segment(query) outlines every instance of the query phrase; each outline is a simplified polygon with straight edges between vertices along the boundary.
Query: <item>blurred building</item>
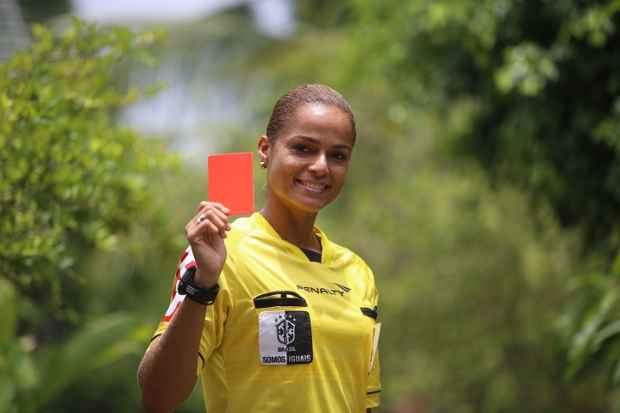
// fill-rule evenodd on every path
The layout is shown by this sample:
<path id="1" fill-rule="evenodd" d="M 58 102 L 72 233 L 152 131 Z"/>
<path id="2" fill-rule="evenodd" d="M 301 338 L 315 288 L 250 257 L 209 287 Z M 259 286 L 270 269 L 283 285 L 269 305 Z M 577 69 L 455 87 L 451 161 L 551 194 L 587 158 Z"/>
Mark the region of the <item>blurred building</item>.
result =
<path id="1" fill-rule="evenodd" d="M 122 24 L 134 27 L 147 27 L 153 24 L 164 24 L 168 35 L 167 46 L 159 52 L 159 66 L 148 70 L 141 66 L 132 67 L 128 76 L 130 85 L 142 87 L 162 82 L 166 87 L 153 98 L 141 101 L 121 113 L 122 121 L 140 132 L 169 138 L 174 147 L 189 158 L 201 163 L 206 159 L 207 154 L 227 143 L 232 130 L 247 124 L 252 115 L 254 101 L 260 94 L 254 88 L 246 89 L 240 80 L 247 77 L 248 68 L 243 65 L 243 54 L 249 55 L 256 47 L 258 37 L 278 39 L 290 36 L 295 28 L 293 0 L 177 0 L 173 2 L 166 0 L 134 0 L 130 2 L 123 0 L 71 0 L 74 13 L 87 20 L 105 24 Z M 236 19 L 218 20 L 218 13 L 241 11 Z"/>
<path id="2" fill-rule="evenodd" d="M 10 57 L 16 49 L 24 47 L 28 44 L 28 34 L 20 9 L 16 0 L 0 0 L 0 61 L 4 61 Z"/>
<path id="3" fill-rule="evenodd" d="M 179 0 L 172 2 L 165 0 L 134 0 L 130 2 L 123 0 L 72 0 L 73 7 L 76 14 L 86 19 L 101 22 L 124 23 L 129 24 L 153 22 L 194 21 L 225 10 L 246 5 L 254 16 L 257 27 L 266 34 L 277 37 L 290 35 L 294 28 L 293 8 L 291 0 Z"/>
<path id="4" fill-rule="evenodd" d="M 129 107 L 119 114 L 120 121 L 142 133 L 162 137 L 189 159 L 202 163 L 207 155 L 228 142 L 235 129 L 244 128 L 252 119 L 256 103 L 267 90 L 264 86 L 258 91 L 257 82 L 247 77 L 253 72 L 246 58 L 271 39 L 275 41 L 292 35 L 295 29 L 294 0 L 142 0 L 50 0 L 45 2 L 25 0 L 0 0 L 0 61 L 10 57 L 16 49 L 24 47 L 29 43 L 29 24 L 37 22 L 49 25 L 66 24 L 62 17 L 71 14 L 102 25 L 119 24 L 146 31 L 154 24 L 165 29 L 168 39 L 164 46 L 156 51 L 158 65 L 152 68 L 136 65 L 128 67 L 123 83 L 143 89 L 160 83 L 165 86 L 155 97 L 144 99 Z"/>

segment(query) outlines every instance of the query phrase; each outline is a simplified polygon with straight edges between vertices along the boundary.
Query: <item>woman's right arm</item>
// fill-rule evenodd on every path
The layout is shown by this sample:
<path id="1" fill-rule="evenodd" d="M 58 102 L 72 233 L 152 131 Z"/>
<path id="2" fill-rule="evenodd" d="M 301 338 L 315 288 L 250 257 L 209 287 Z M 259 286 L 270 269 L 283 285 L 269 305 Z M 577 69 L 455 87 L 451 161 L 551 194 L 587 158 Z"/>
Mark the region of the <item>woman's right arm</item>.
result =
<path id="1" fill-rule="evenodd" d="M 171 411 L 188 397 L 194 387 L 197 377 L 197 368 L 198 350 L 204 321 L 206 306 L 190 300 L 184 300 L 164 333 L 152 341 L 140 364 L 138 372 L 138 380 L 142 390 L 142 400 L 145 411 L 155 413 L 166 413 Z"/>
<path id="2" fill-rule="evenodd" d="M 143 406 L 147 412 L 158 413 L 168 413 L 189 396 L 196 382 L 198 353 L 205 316 L 206 306 L 187 298 L 181 304 L 163 334 L 152 341 L 141 362 L 138 371 L 138 379 L 142 392 Z M 226 232 L 230 229 L 227 216 L 229 210 L 220 204 L 208 202 L 201 202 L 196 215 L 186 226 L 186 234 L 195 259 L 197 268 L 193 282 L 200 287 L 209 288 L 216 284 L 226 258 L 226 249 L 224 243 Z"/>

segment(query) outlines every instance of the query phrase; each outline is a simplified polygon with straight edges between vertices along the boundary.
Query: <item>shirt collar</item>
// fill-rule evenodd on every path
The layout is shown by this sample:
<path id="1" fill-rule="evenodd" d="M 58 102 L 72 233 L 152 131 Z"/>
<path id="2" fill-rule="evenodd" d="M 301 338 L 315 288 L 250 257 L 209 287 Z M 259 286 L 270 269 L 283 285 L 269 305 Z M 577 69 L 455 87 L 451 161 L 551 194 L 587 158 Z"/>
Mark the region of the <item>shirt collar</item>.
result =
<path id="1" fill-rule="evenodd" d="M 252 214 L 251 218 L 262 231 L 266 233 L 269 237 L 278 241 L 294 254 L 307 261 L 307 258 L 301 249 L 295 245 L 281 238 L 277 232 L 260 212 L 256 212 Z M 331 249 L 331 244 L 325 233 L 315 226 L 313 229 L 314 233 L 320 238 L 322 249 L 322 264 L 328 264 L 332 258 Z"/>

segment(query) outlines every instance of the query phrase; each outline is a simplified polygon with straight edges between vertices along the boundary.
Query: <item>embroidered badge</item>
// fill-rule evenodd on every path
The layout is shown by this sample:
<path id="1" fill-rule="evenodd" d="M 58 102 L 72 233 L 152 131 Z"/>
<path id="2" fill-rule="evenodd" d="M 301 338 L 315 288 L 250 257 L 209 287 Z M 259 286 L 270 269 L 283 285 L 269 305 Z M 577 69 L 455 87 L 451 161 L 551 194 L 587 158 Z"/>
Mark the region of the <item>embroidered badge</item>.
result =
<path id="1" fill-rule="evenodd" d="M 260 360 L 261 364 L 268 365 L 278 365 L 301 364 L 310 363 L 313 359 L 311 326 L 309 313 L 305 311 L 264 311 L 259 314 L 259 340 Z"/>

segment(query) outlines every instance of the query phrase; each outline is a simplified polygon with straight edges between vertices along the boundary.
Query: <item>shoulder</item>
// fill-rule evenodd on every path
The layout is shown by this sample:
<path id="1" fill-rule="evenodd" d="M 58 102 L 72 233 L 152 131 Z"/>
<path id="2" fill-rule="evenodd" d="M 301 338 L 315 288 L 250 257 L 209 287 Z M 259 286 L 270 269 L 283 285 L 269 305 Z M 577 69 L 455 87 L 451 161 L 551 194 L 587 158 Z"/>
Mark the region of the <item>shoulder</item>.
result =
<path id="1" fill-rule="evenodd" d="M 370 267 L 364 259 L 354 251 L 347 247 L 341 245 L 330 240 L 330 248 L 332 251 L 334 261 L 349 265 L 356 266 L 367 271 L 371 271 Z"/>
<path id="2" fill-rule="evenodd" d="M 323 251 L 329 254 L 330 267 L 340 271 L 344 271 L 355 274 L 357 278 L 361 278 L 366 283 L 374 287 L 374 275 L 372 269 L 363 258 L 351 249 L 330 240 L 328 240 L 327 251 Z"/>
<path id="3" fill-rule="evenodd" d="M 254 239 L 261 228 L 257 224 L 256 219 L 252 216 L 249 217 L 245 217 L 237 218 L 231 225 L 231 229 L 228 233 L 226 241 L 226 245 L 229 255 L 231 252 L 234 256 L 250 239 Z"/>
<path id="4" fill-rule="evenodd" d="M 376 287 L 374 274 L 371 268 L 362 257 L 350 249 L 341 245 L 330 242 L 330 247 L 332 256 L 331 265 L 333 269 L 343 273 L 350 287 L 355 290 L 360 292 L 362 299 L 366 306 L 374 307 L 377 305 L 379 293 Z"/>

